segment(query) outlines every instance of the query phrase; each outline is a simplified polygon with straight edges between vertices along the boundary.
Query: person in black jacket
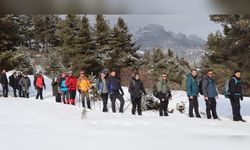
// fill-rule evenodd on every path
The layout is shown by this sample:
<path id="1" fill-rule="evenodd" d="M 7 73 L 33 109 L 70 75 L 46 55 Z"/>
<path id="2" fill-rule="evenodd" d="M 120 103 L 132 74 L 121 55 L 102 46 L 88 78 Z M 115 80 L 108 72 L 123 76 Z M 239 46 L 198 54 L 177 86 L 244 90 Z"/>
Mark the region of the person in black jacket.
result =
<path id="1" fill-rule="evenodd" d="M 6 73 L 6 70 L 3 70 L 1 74 L 0 82 L 2 86 L 3 91 L 3 95 L 4 97 L 8 97 L 8 81 Z"/>
<path id="2" fill-rule="evenodd" d="M 19 84 L 17 76 L 17 74 L 15 71 L 9 78 L 9 85 L 13 88 L 14 96 L 17 97 L 16 91 L 18 88 Z"/>
<path id="3" fill-rule="evenodd" d="M 116 109 L 115 102 L 117 98 L 120 102 L 120 108 L 119 112 L 122 113 L 123 113 L 123 109 L 124 105 L 125 102 L 123 97 L 124 93 L 122 88 L 120 82 L 119 78 L 116 75 L 116 71 L 112 70 L 114 71 L 111 71 L 111 75 L 108 79 L 106 84 L 108 88 L 110 95 L 111 102 L 113 114 L 114 113 L 116 112 Z"/>
<path id="4" fill-rule="evenodd" d="M 235 121 L 239 121 L 246 122 L 242 117 L 240 111 L 241 106 L 240 105 L 240 99 L 243 100 L 242 90 L 241 79 L 241 74 L 240 70 L 235 70 L 235 72 L 233 76 L 231 78 L 229 82 L 229 90 L 230 96 L 229 96 L 232 108 L 233 116 L 233 120 Z"/>
<path id="5" fill-rule="evenodd" d="M 132 110 L 132 114 L 135 115 L 136 108 L 137 106 L 138 115 L 142 115 L 141 104 L 142 93 L 144 93 L 145 96 L 147 94 L 144 88 L 144 86 L 141 80 L 140 81 L 140 77 L 138 73 L 134 75 L 136 76 L 134 77 L 133 77 L 131 82 L 130 83 L 129 88 L 129 92 L 131 96 Z"/>

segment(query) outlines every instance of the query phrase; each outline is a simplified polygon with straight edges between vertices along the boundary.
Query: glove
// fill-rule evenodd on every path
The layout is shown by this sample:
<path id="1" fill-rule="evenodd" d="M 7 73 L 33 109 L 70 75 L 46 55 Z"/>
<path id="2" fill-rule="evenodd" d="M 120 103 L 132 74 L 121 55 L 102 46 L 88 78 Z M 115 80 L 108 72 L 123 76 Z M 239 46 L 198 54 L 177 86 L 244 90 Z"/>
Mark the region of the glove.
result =
<path id="1" fill-rule="evenodd" d="M 46 86 L 44 86 L 44 89 L 46 89 Z"/>
<path id="2" fill-rule="evenodd" d="M 241 100 L 243 100 L 243 97 L 240 97 Z"/>

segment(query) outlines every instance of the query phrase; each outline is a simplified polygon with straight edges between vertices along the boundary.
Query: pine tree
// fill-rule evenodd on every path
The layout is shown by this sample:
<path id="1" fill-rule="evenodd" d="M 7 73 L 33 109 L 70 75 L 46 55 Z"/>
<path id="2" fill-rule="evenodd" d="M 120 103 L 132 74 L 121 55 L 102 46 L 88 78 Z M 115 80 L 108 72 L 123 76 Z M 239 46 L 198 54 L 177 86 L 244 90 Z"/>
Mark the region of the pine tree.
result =
<path id="1" fill-rule="evenodd" d="M 18 33 L 18 25 L 16 19 L 17 18 L 13 15 L 0 15 L 0 69 L 14 69 L 17 65 L 15 58 L 16 53 L 15 52 L 17 48 L 19 45 L 19 41 L 20 37 Z"/>
<path id="2" fill-rule="evenodd" d="M 32 21 L 33 16 L 31 15 L 17 15 L 16 18 L 17 16 L 17 20 L 19 27 L 19 32 L 18 32 L 20 35 L 20 44 L 18 45 L 25 47 L 29 47 L 27 48 L 32 49 L 32 40 L 34 40 L 34 27 Z"/>
<path id="3" fill-rule="evenodd" d="M 139 49 L 135 47 L 135 43 L 132 40 L 132 34 L 129 33 L 128 28 L 125 22 L 122 18 L 119 17 L 117 23 L 113 29 L 111 33 L 111 40 L 109 41 L 110 49 L 110 54 L 112 59 L 111 61 L 116 63 L 117 66 L 122 67 L 126 67 L 131 66 L 138 65 L 139 60 L 139 56 L 135 52 Z"/>
<path id="4" fill-rule="evenodd" d="M 103 15 L 99 14 L 96 17 L 96 22 L 94 26 L 94 37 L 96 44 L 97 59 L 99 63 L 104 68 L 112 68 L 111 63 L 112 55 L 110 51 L 109 42 L 109 41 L 111 37 L 110 32 L 110 28 L 108 22 Z"/>
<path id="5" fill-rule="evenodd" d="M 16 21 L 16 17 L 15 19 L 14 15 L 0 15 L 0 52 L 4 52 L 10 50 L 14 51 L 16 47 L 19 43 L 18 26 L 17 22 Z"/>
<path id="6" fill-rule="evenodd" d="M 78 71 L 83 70 L 87 73 L 95 72 L 96 73 L 100 70 L 101 66 L 98 63 L 96 59 L 95 42 L 92 36 L 91 27 L 89 23 L 89 21 L 86 15 L 85 14 L 82 18 L 81 28 L 79 32 L 79 34 L 76 40 L 75 48 L 77 52 L 77 54 L 73 61 L 74 67 L 73 65 L 73 70 L 77 70 Z"/>
<path id="7" fill-rule="evenodd" d="M 63 63 L 62 58 L 63 60 L 61 53 L 60 55 L 60 51 L 56 48 L 54 48 L 49 50 L 49 55 L 46 61 L 45 71 L 46 75 L 53 77 L 55 77 L 61 73 L 62 71 L 66 71 L 66 68 L 63 66 L 62 61 Z"/>
<path id="8" fill-rule="evenodd" d="M 169 57 L 173 57 L 174 55 L 173 51 L 170 49 L 168 49 L 167 57 L 168 56 Z"/>
<path id="9" fill-rule="evenodd" d="M 248 73 L 250 70 L 249 62 L 250 52 L 250 15 L 211 15 L 210 20 L 221 24 L 224 29 L 223 34 L 219 31 L 212 33 L 208 36 L 207 48 L 208 54 L 203 60 L 202 67 L 205 68 L 213 68 L 216 75 L 217 83 L 219 87 L 219 91 L 222 91 L 225 82 L 233 73 L 233 69 L 241 69 L 243 73 L 242 79 L 246 81 L 250 81 L 250 74 Z M 250 94 L 249 90 L 244 94 Z M 245 82 L 247 86 L 250 83 Z"/>
<path id="10" fill-rule="evenodd" d="M 41 45 L 41 50 L 43 51 L 48 49 L 48 47 L 57 46 L 59 42 L 57 37 L 56 36 L 57 24 L 59 20 L 59 18 L 58 16 L 50 15 L 35 15 L 34 17 L 33 15 L 32 21 L 34 28 L 34 36 L 36 41 L 39 46 Z"/>
<path id="11" fill-rule="evenodd" d="M 67 15 L 65 19 L 66 20 L 61 20 L 58 25 L 59 31 L 58 29 L 57 36 L 58 36 L 60 41 L 62 41 L 62 48 L 61 53 L 63 56 L 63 65 L 67 68 L 73 69 L 73 60 L 77 55 L 77 51 L 75 47 L 77 38 L 79 33 L 81 20 L 80 22 L 80 17 L 75 15 Z"/>

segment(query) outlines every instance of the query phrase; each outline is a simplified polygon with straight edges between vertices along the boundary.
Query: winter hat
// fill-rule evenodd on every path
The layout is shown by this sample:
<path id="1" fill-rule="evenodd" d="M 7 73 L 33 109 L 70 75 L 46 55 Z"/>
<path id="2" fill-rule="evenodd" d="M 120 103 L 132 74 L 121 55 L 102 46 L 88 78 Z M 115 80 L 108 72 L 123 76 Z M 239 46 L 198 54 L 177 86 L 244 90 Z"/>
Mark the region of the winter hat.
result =
<path id="1" fill-rule="evenodd" d="M 62 76 L 66 76 L 66 73 L 64 72 L 61 73 Z"/>
<path id="2" fill-rule="evenodd" d="M 192 69 L 191 70 L 190 72 L 196 71 L 198 70 L 194 68 Z"/>
<path id="3" fill-rule="evenodd" d="M 242 72 L 238 69 L 237 69 L 233 72 L 235 73 Z"/>

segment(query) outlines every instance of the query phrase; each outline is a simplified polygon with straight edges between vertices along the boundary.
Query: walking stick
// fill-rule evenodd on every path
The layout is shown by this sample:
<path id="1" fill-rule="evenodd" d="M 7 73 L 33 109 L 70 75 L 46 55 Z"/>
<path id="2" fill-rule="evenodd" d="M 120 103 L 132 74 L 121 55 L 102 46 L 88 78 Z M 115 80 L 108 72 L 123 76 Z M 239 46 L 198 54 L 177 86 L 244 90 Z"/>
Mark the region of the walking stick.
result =
<path id="1" fill-rule="evenodd" d="M 131 104 L 133 102 L 130 102 L 126 108 L 125 107 L 124 112 L 126 111 Z"/>
<path id="2" fill-rule="evenodd" d="M 95 105 L 95 101 L 94 96 L 93 94 L 92 99 L 94 103 L 94 111 L 96 111 Z"/>
<path id="3" fill-rule="evenodd" d="M 78 92 L 79 94 L 78 99 L 79 97 L 78 102 L 78 106 L 80 109 L 81 105 L 81 96 L 80 92 Z"/>

